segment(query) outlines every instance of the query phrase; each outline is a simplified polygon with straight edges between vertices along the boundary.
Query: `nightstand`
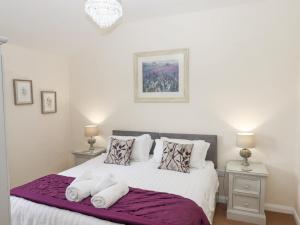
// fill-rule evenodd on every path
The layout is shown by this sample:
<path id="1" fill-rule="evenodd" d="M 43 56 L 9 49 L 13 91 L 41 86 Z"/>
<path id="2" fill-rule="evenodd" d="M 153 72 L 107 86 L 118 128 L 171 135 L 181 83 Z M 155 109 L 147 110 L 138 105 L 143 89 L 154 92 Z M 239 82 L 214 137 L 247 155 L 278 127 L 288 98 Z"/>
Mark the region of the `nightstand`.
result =
<path id="1" fill-rule="evenodd" d="M 266 218 L 264 210 L 265 197 L 266 179 L 268 175 L 267 169 L 265 165 L 261 163 L 249 163 L 252 170 L 247 172 L 242 170 L 241 161 L 231 161 L 227 163 L 226 169 L 226 173 L 228 173 L 229 179 L 229 191 L 228 195 L 227 218 L 229 219 L 241 221 L 261 225 L 266 225 Z"/>
<path id="2" fill-rule="evenodd" d="M 81 164 L 100 155 L 106 151 L 106 149 L 101 147 L 102 148 L 96 148 L 93 152 L 87 151 L 83 151 L 73 152 L 72 154 L 74 155 L 75 159 L 75 164 L 76 166 Z"/>

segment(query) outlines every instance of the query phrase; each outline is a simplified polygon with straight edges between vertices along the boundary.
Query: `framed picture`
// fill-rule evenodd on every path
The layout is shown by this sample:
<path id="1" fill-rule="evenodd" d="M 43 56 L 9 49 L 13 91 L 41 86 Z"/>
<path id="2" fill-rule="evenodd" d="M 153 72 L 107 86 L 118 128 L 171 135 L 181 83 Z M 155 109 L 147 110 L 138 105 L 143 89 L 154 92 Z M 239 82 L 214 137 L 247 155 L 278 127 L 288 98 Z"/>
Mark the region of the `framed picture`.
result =
<path id="1" fill-rule="evenodd" d="M 188 77 L 189 53 L 189 49 L 179 49 L 177 50 L 172 50 L 151 52 L 137 53 L 134 56 L 134 71 L 135 93 L 135 102 L 189 102 L 189 83 Z"/>
<path id="2" fill-rule="evenodd" d="M 57 112 L 57 105 L 56 92 L 54 91 L 41 91 L 41 110 L 42 114 L 46 114 L 55 113 Z"/>
<path id="3" fill-rule="evenodd" d="M 33 104 L 33 93 L 32 80 L 23 80 L 15 79 L 13 80 L 14 94 L 14 101 L 15 105 L 28 105 Z"/>

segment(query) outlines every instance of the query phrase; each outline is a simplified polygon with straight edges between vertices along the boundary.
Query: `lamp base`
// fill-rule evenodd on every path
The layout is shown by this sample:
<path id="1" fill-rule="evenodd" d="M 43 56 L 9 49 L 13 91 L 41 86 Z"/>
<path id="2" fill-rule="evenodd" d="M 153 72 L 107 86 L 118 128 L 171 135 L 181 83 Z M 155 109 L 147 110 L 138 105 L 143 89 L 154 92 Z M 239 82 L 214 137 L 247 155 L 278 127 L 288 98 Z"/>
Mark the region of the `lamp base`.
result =
<path id="1" fill-rule="evenodd" d="M 90 152 L 94 152 L 95 149 L 94 144 L 96 143 L 96 139 L 94 137 L 90 137 L 92 138 L 88 139 L 88 144 L 90 145 L 89 150 Z"/>
<path id="2" fill-rule="evenodd" d="M 250 165 L 248 161 L 248 158 L 250 158 L 252 154 L 250 150 L 245 148 L 246 149 L 242 149 L 240 152 L 240 156 L 243 158 L 242 165 L 242 171 L 250 171 L 253 170 L 249 167 Z"/>
<path id="3" fill-rule="evenodd" d="M 249 172 L 253 170 L 250 166 L 242 166 L 241 170 L 245 172 Z"/>
<path id="4" fill-rule="evenodd" d="M 250 163 L 248 162 L 248 158 L 244 158 L 241 164 L 242 166 L 246 167 L 250 166 Z"/>
<path id="5" fill-rule="evenodd" d="M 241 149 L 240 154 L 240 156 L 244 159 L 242 165 L 247 166 L 249 166 L 248 158 L 250 158 L 252 154 L 250 150 L 245 148 L 243 149 Z"/>
<path id="6" fill-rule="evenodd" d="M 97 151 L 95 149 L 89 149 L 89 153 L 93 154 Z"/>

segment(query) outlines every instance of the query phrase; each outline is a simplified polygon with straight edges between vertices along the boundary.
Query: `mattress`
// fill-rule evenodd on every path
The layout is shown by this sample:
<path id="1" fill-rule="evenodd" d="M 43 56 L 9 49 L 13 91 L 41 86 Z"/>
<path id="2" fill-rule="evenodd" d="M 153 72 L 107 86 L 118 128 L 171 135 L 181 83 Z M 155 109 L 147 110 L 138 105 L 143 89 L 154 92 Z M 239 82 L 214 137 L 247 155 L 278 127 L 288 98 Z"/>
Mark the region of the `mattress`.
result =
<path id="1" fill-rule="evenodd" d="M 132 162 L 130 166 L 121 166 L 108 164 L 104 164 L 105 154 L 102 155 L 76 167 L 69 169 L 59 174 L 61 175 L 75 177 L 79 176 L 85 171 L 91 171 L 95 174 L 100 174 L 113 173 L 119 179 L 125 181 L 130 187 L 169 193 L 179 195 L 190 199 L 197 203 L 204 211 L 211 223 L 212 222 L 215 206 L 215 195 L 219 186 L 217 173 L 212 162 L 207 161 L 204 168 L 200 169 L 196 169 L 192 168 L 189 174 L 185 174 L 172 171 L 162 170 L 157 169 L 158 163 L 150 161 L 144 162 Z M 101 220 L 96 218 L 73 212 L 35 203 L 18 197 L 11 196 L 11 203 L 12 225 L 104 225 L 117 224 L 107 221 Z"/>

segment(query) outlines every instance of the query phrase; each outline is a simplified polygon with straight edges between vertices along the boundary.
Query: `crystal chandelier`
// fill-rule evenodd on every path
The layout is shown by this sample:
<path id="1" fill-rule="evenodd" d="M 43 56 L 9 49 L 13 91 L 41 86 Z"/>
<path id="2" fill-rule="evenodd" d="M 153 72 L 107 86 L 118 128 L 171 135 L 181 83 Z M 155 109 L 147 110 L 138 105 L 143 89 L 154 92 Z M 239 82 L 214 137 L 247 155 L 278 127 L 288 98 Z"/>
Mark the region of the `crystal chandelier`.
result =
<path id="1" fill-rule="evenodd" d="M 100 28 L 108 28 L 110 27 L 118 21 L 123 15 L 123 11 L 121 3 L 117 0 L 86 0 L 85 5 L 85 11 L 89 17 L 91 17 L 93 21 L 97 23 L 98 24 Z"/>

